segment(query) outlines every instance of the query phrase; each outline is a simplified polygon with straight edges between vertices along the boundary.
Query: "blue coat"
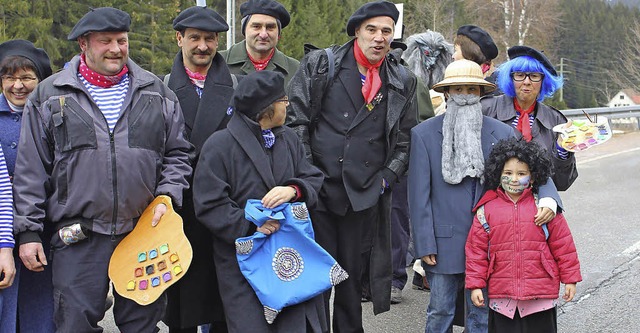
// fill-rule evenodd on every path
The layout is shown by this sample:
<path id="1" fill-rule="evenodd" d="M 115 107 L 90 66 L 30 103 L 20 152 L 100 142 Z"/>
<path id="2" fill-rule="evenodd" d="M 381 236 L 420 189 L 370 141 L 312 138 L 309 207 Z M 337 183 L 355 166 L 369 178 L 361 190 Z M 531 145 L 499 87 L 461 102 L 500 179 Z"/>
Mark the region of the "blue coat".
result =
<path id="1" fill-rule="evenodd" d="M 436 254 L 436 266 L 422 265 L 430 272 L 442 274 L 458 274 L 465 272 L 465 257 L 464 248 L 473 218 L 472 209 L 483 194 L 483 186 L 477 178 L 465 177 L 460 184 L 452 185 L 445 182 L 442 175 L 442 144 L 443 138 L 442 129 L 444 114 L 430 119 L 418 125 L 411 130 L 411 144 L 408 186 L 408 198 L 416 258 L 431 254 Z M 509 126 L 484 115 L 481 133 L 482 149 L 486 161 L 494 144 L 500 140 L 515 136 L 514 130 Z M 553 197 L 560 207 L 560 200 L 554 185 L 551 181 L 540 188 L 540 197 Z"/>

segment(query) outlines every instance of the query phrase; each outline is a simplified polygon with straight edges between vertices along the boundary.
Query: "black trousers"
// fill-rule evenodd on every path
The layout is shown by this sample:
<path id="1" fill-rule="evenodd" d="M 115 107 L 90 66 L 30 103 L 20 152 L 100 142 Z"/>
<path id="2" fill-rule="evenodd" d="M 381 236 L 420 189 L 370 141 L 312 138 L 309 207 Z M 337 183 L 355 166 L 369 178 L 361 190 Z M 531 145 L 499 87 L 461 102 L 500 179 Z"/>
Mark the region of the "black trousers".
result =
<path id="1" fill-rule="evenodd" d="M 349 278 L 338 285 L 334 289 L 333 318 L 333 333 L 355 333 L 364 332 L 362 325 L 361 286 L 361 273 L 363 265 L 363 253 L 365 249 L 370 249 L 372 232 L 366 232 L 375 227 L 378 216 L 378 210 L 376 206 L 359 212 L 348 211 L 344 217 L 326 211 L 312 210 L 311 215 L 316 241 L 335 258 L 342 267 L 349 274 Z M 326 318 L 329 327 L 331 327 L 329 304 L 331 291 L 324 293 Z"/>
<path id="2" fill-rule="evenodd" d="M 492 310 L 489 311 L 488 333 L 557 333 L 557 314 L 555 306 L 554 308 L 540 312 L 534 313 L 522 318 L 517 310 L 513 319 L 511 319 L 499 313 Z"/>
<path id="3" fill-rule="evenodd" d="M 409 212 L 407 196 L 407 176 L 401 176 L 398 181 L 393 190 L 391 218 L 391 236 L 393 275 L 392 286 L 403 289 L 406 283 L 408 278 L 406 269 L 407 265 L 407 255 L 410 238 L 410 227 Z"/>

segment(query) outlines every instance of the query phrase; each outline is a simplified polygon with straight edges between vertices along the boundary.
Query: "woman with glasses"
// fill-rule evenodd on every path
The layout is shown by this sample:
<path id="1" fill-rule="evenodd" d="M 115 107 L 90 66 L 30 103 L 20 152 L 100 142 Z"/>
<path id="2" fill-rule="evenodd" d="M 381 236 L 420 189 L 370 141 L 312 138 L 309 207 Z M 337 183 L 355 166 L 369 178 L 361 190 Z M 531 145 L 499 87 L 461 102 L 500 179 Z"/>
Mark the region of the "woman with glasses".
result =
<path id="1" fill-rule="evenodd" d="M 0 143 L 5 158 L 10 180 L 14 175 L 22 112 L 29 95 L 36 87 L 38 83 L 52 74 L 49 57 L 43 49 L 36 48 L 31 42 L 24 40 L 12 40 L 0 44 L 0 85 L 2 89 L 0 96 Z M 15 251 L 16 258 L 2 246 L 7 245 L 1 233 L 4 229 L 0 224 L 0 266 L 15 265 L 15 277 L 11 286 L 5 289 L 0 289 L 0 332 L 55 332 L 53 321 L 53 296 L 51 276 L 51 268 L 47 266 L 39 271 L 30 271 L 22 263 L 18 256 L 24 254 L 19 251 Z M 51 230 L 43 230 L 42 234 L 44 253 L 37 254 L 42 262 L 46 263 L 49 248 L 48 241 L 51 236 Z M 28 243 L 29 240 L 15 239 L 15 247 L 19 248 L 19 244 Z M 5 279 L 10 279 L 5 273 Z"/>
<path id="2" fill-rule="evenodd" d="M 564 83 L 549 60 L 542 52 L 526 46 L 514 46 L 508 50 L 509 61 L 499 66 L 496 84 L 504 94 L 500 96 L 488 96 L 482 99 L 483 113 L 488 116 L 495 118 L 514 127 L 518 136 L 523 138 L 528 142 L 532 140 L 547 150 L 553 163 L 554 173 L 552 178 L 558 190 L 563 191 L 567 190 L 578 176 L 575 157 L 573 153 L 565 150 L 558 144 L 559 137 L 558 133 L 553 132 L 553 127 L 559 124 L 567 123 L 566 117 L 556 109 L 542 103 L 544 98 L 551 97 Z"/>

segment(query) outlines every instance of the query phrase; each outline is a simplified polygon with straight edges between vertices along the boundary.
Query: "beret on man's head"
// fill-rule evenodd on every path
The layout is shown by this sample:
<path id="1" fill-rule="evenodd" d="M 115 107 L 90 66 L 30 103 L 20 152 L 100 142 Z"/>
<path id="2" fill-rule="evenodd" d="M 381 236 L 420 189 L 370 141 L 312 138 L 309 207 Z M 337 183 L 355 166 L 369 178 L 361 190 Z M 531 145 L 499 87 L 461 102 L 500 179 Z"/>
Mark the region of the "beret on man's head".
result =
<path id="1" fill-rule="evenodd" d="M 387 16 L 393 19 L 394 23 L 398 21 L 399 16 L 399 12 L 394 4 L 388 1 L 381 0 L 381 1 L 370 2 L 363 5 L 352 14 L 347 23 L 346 31 L 349 36 L 355 36 L 355 29 L 364 21 L 371 18 L 381 16 Z"/>
<path id="2" fill-rule="evenodd" d="M 285 96 L 284 74 L 277 72 L 264 70 L 262 71 L 252 72 L 239 81 L 231 100 L 231 106 L 235 112 L 239 112 L 254 120 L 259 113 L 277 100 Z"/>
<path id="3" fill-rule="evenodd" d="M 495 59 L 498 55 L 498 49 L 491 36 L 484 30 L 477 26 L 471 25 L 463 25 L 457 30 L 457 35 L 464 35 L 470 39 L 479 46 L 481 51 L 485 57 L 489 60 Z"/>
<path id="4" fill-rule="evenodd" d="M 77 40 L 77 38 L 89 32 L 128 32 L 130 28 L 131 18 L 129 14 L 116 8 L 106 7 L 102 7 L 100 8 L 93 8 L 78 21 L 69 34 L 67 38 L 69 40 Z"/>
<path id="5" fill-rule="evenodd" d="M 221 32 L 228 31 L 229 27 L 224 18 L 212 9 L 198 6 L 193 6 L 181 12 L 173 21 L 173 29 L 177 31 L 182 31 L 188 28 L 192 28 L 204 31 L 213 32 Z"/>
<path id="6" fill-rule="evenodd" d="M 37 77 L 41 81 L 43 80 L 52 74 L 52 69 L 50 63 L 50 59 L 47 53 L 42 48 L 36 48 L 34 44 L 29 41 L 20 39 L 5 41 L 4 43 L 0 44 L 0 65 L 8 56 L 21 56 L 31 61 L 35 68 Z"/>
<path id="7" fill-rule="evenodd" d="M 279 20 L 281 24 L 281 28 L 285 28 L 290 22 L 290 15 L 283 5 L 273 0 L 249 0 L 241 5 L 240 8 L 241 17 L 243 18 L 249 15 L 256 14 L 261 14 L 271 16 Z"/>
<path id="8" fill-rule="evenodd" d="M 509 59 L 514 59 L 521 56 L 528 56 L 540 62 L 552 75 L 556 76 L 558 75 L 554 67 L 547 57 L 541 52 L 537 50 L 527 46 L 514 46 L 510 48 L 507 51 Z"/>

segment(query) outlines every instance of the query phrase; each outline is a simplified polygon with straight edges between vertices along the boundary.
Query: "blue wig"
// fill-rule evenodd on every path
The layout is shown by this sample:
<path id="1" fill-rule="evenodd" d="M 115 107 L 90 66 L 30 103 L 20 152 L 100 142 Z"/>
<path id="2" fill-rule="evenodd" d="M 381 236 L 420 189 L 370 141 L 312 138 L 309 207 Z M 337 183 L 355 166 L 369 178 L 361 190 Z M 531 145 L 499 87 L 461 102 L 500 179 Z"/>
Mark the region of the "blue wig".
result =
<path id="1" fill-rule="evenodd" d="M 500 90 L 510 97 L 515 97 L 516 95 L 513 79 L 511 77 L 511 72 L 539 72 L 544 74 L 541 87 L 540 93 L 536 101 L 541 102 L 547 97 L 551 97 L 558 89 L 562 87 L 563 83 L 562 77 L 553 75 L 537 60 L 529 56 L 519 56 L 501 65 L 498 69 L 498 74 L 496 83 Z"/>

